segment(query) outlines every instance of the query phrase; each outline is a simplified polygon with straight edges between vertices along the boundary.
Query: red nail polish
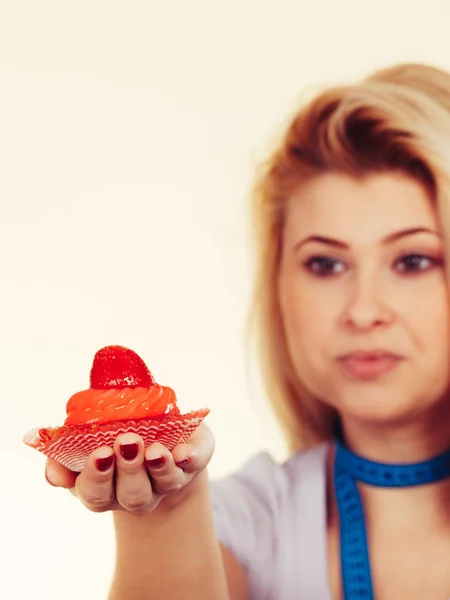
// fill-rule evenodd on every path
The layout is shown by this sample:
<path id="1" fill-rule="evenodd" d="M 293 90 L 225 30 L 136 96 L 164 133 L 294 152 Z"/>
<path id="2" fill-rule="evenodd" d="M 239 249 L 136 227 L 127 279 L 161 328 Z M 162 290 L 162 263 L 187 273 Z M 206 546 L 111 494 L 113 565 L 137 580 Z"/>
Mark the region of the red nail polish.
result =
<path id="1" fill-rule="evenodd" d="M 155 469 L 159 469 L 163 467 L 166 461 L 165 462 L 165 457 L 161 456 L 161 457 L 154 459 L 145 461 L 147 465 L 151 468 Z"/>
<path id="2" fill-rule="evenodd" d="M 114 455 L 109 456 L 104 458 L 100 458 L 96 460 L 96 467 L 99 471 L 104 472 L 108 470 L 112 465 L 114 460 Z"/>
<path id="3" fill-rule="evenodd" d="M 135 459 L 138 454 L 139 450 L 139 447 L 137 443 L 131 443 L 129 444 L 125 444 L 120 446 L 120 450 L 122 457 L 126 460 L 130 461 L 134 459 Z"/>
<path id="4" fill-rule="evenodd" d="M 179 462 L 176 462 L 176 465 L 180 468 L 184 469 L 185 468 L 190 464 L 191 460 L 189 457 Z"/>

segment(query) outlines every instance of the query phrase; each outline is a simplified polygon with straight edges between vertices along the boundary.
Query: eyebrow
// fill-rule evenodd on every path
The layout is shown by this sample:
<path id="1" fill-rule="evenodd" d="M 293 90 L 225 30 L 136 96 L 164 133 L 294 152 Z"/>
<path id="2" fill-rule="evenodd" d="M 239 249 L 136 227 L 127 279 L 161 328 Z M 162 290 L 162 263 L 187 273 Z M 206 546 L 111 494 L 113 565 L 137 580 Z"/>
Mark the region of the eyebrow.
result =
<path id="1" fill-rule="evenodd" d="M 316 242 L 339 248 L 343 249 L 347 249 L 351 246 L 348 243 L 329 237 L 318 235 L 311 235 L 301 240 L 295 244 L 294 249 L 296 251 L 307 243 Z M 437 231 L 422 227 L 416 227 L 392 233 L 382 238 L 381 242 L 384 244 L 392 243 L 404 237 L 421 233 L 425 233 L 440 237 L 439 233 Z"/>

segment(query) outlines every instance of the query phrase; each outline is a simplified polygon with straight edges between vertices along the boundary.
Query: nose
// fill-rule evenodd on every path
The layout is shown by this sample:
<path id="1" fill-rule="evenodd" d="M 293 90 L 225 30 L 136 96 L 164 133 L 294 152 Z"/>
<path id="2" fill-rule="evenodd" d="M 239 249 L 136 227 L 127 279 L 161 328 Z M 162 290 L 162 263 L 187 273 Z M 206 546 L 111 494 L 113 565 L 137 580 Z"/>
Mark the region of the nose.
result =
<path id="1" fill-rule="evenodd" d="M 386 291 L 383 292 L 381 283 L 374 273 L 367 273 L 355 280 L 352 286 L 349 294 L 349 298 L 346 304 L 343 316 L 344 324 L 348 327 L 361 330 L 370 330 L 371 328 L 383 326 L 392 322 L 393 317 L 393 313 L 389 306 Z"/>

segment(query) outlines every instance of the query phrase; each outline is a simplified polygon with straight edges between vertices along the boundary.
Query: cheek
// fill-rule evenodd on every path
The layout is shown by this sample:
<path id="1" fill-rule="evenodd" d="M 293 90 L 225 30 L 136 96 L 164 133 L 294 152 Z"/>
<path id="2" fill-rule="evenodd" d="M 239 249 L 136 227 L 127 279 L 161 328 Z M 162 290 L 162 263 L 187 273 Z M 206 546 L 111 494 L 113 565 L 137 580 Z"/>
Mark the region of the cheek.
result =
<path id="1" fill-rule="evenodd" d="M 436 281 L 434 286 L 429 285 L 423 290 L 417 289 L 402 300 L 401 305 L 398 310 L 398 314 L 403 315 L 404 321 L 415 346 L 421 351 L 425 351 L 432 356 L 437 353 L 444 354 L 446 359 L 448 355 L 450 346 L 450 321 L 449 300 L 446 286 L 441 282 Z"/>
<path id="2" fill-rule="evenodd" d="M 407 386 L 417 392 L 423 391 L 425 398 L 434 399 L 442 396 L 449 389 L 450 377 L 450 324 L 448 300 L 444 292 L 432 294 L 430 289 L 428 294 L 417 295 L 403 312 L 406 316 L 409 336 L 414 345 L 411 377 L 406 382 Z"/>
<path id="3" fill-rule="evenodd" d="M 283 319 L 289 351 L 298 376 L 307 384 L 316 375 L 322 377 L 327 364 L 327 351 L 331 352 L 332 333 L 337 319 L 336 310 L 336 304 L 328 301 L 321 303 L 315 293 L 305 293 L 306 289 L 303 285 L 301 295 L 295 286 L 290 285 L 280 289 L 280 299 Z"/>

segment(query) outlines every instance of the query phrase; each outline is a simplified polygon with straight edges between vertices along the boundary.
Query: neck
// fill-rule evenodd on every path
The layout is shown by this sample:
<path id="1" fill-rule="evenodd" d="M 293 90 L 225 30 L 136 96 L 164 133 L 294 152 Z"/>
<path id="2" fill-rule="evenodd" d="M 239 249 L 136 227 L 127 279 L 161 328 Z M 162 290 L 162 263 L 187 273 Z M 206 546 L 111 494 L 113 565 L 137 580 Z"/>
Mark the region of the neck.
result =
<path id="1" fill-rule="evenodd" d="M 365 458 L 379 462 L 392 463 L 409 463 L 425 461 L 438 455 L 450 447 L 450 402 L 446 410 L 427 417 L 416 418 L 413 420 L 394 424 L 376 423 L 369 423 L 347 418 L 342 419 L 342 430 L 346 446 L 353 452 Z"/>
<path id="2" fill-rule="evenodd" d="M 365 458 L 382 463 L 418 463 L 435 457 L 450 447 L 450 414 L 443 415 L 441 410 L 439 417 L 415 419 L 414 423 L 402 423 L 397 426 L 381 424 L 374 425 L 342 418 L 342 428 L 346 446 L 353 452 Z M 408 530 L 412 523 L 420 523 L 423 528 L 449 531 L 450 527 L 450 477 L 435 484 L 396 489 L 388 488 L 379 488 L 362 484 L 359 490 L 365 506 L 367 521 L 377 523 L 377 527 L 381 527 L 385 524 L 388 530 L 404 526 Z"/>

